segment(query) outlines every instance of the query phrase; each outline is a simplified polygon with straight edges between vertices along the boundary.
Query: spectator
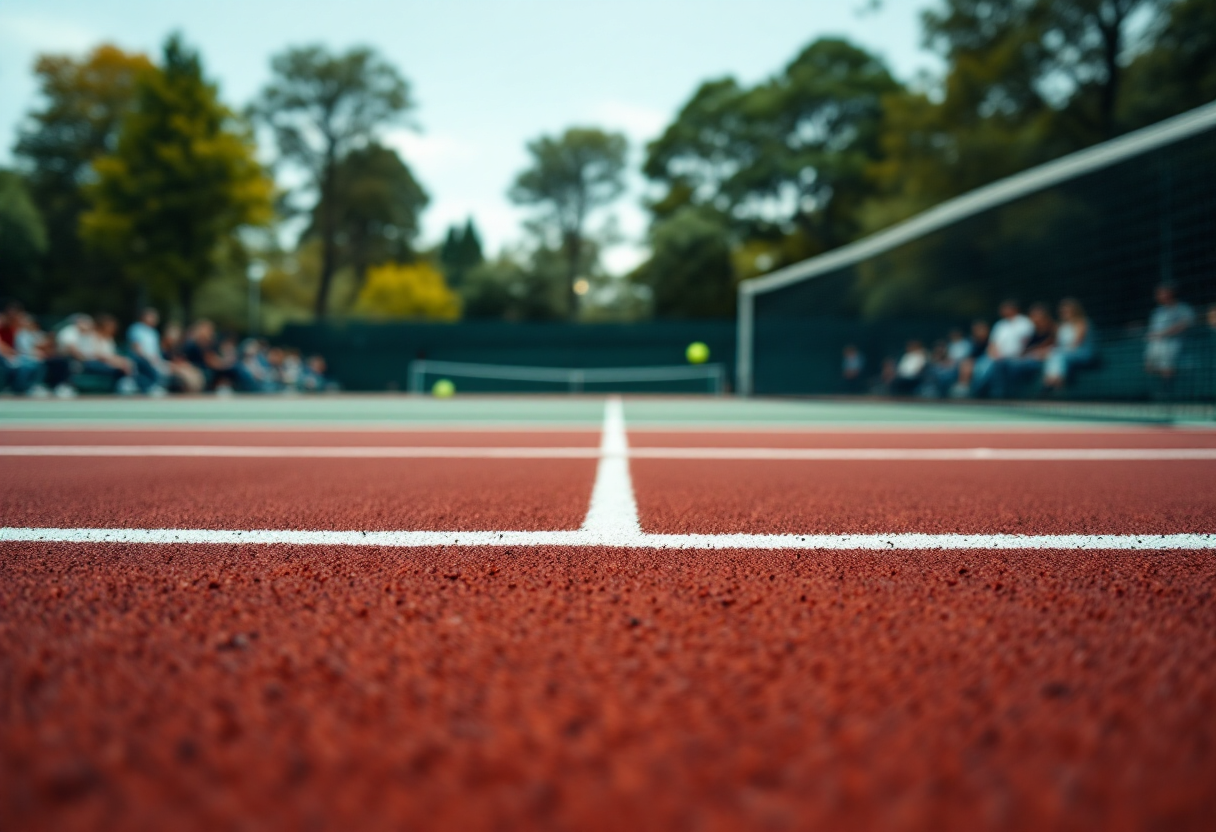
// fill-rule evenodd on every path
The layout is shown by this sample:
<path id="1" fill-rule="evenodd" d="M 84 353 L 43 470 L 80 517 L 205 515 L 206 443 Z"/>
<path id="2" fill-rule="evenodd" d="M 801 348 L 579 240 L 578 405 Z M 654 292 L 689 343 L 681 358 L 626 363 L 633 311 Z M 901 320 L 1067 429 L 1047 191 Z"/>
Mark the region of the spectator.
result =
<path id="1" fill-rule="evenodd" d="M 327 363 L 321 355 L 314 355 L 307 359 L 302 380 L 302 390 L 319 392 L 336 389 L 336 384 L 326 379 Z"/>
<path id="2" fill-rule="evenodd" d="M 892 395 L 912 395 L 918 390 L 924 380 L 929 357 L 921 341 L 913 339 L 906 344 L 905 352 L 896 365 L 895 376 L 890 385 Z"/>
<path id="3" fill-rule="evenodd" d="M 1047 391 L 1060 390 L 1067 384 L 1074 370 L 1091 365 L 1096 357 L 1091 328 L 1084 309 L 1076 299 L 1067 298 L 1060 302 L 1058 311 L 1061 322 L 1057 328 L 1055 344 L 1048 354 L 1044 367 L 1043 386 Z"/>
<path id="4" fill-rule="evenodd" d="M 1151 314 L 1146 335 L 1145 364 L 1146 370 L 1150 375 L 1160 377 L 1167 386 L 1176 374 L 1183 343 L 1183 335 L 1195 323 L 1195 313 L 1189 305 L 1178 300 L 1173 285 L 1167 283 L 1156 287 L 1156 301 L 1158 305 Z"/>
<path id="5" fill-rule="evenodd" d="M 958 366 L 958 375 L 954 385 L 950 392 L 951 397 L 960 398 L 969 395 L 976 362 L 986 354 L 988 347 L 990 335 L 990 328 L 987 322 L 981 319 L 976 319 L 971 326 L 971 334 L 966 343 L 969 350 L 966 356 L 960 359 Z M 952 341 L 951 348 L 956 349 Z"/>
<path id="6" fill-rule="evenodd" d="M 10 301 L 5 306 L 4 310 L 0 314 L 0 354 L 6 354 L 6 350 L 10 351 L 15 350 L 15 336 L 17 324 L 24 312 L 23 305 L 16 301 Z"/>
<path id="7" fill-rule="evenodd" d="M 83 339 L 80 349 L 90 356 L 84 363 L 83 372 L 112 377 L 115 381 L 115 391 L 121 394 L 130 394 L 136 391 L 146 389 L 136 376 L 133 362 L 128 358 L 118 353 L 115 338 L 118 332 L 118 321 L 111 315 L 106 314 L 98 316 L 92 332 Z"/>
<path id="8" fill-rule="evenodd" d="M 876 395 L 888 395 L 892 394 L 897 377 L 897 361 L 892 357 L 884 357 L 881 367 L 878 383 L 872 388 L 872 392 Z"/>
<path id="9" fill-rule="evenodd" d="M 1033 331 L 1026 343 L 1021 356 L 1005 361 L 1006 389 L 1021 380 L 1039 376 L 1056 342 L 1057 326 L 1047 306 L 1042 303 L 1036 303 L 1031 306 L 1028 316 L 1033 325 Z"/>
<path id="10" fill-rule="evenodd" d="M 184 344 L 182 328 L 179 324 L 171 322 L 164 327 L 160 343 L 160 352 L 169 367 L 169 389 L 175 392 L 196 393 L 202 392 L 206 386 L 206 378 L 201 370 L 190 362 L 183 353 Z"/>
<path id="11" fill-rule="evenodd" d="M 47 345 L 47 338 L 32 317 L 23 311 L 15 313 L 14 344 L 10 382 L 15 392 L 37 397 L 47 396 L 49 390 L 43 385 L 46 369 L 45 361 Z"/>
<path id="12" fill-rule="evenodd" d="M 156 328 L 159 323 L 159 314 L 156 309 L 149 307 L 142 312 L 140 318 L 129 327 L 127 333 L 128 346 L 140 388 L 157 397 L 165 394 L 170 375 L 170 368 L 161 351 L 160 336 Z"/>
<path id="13" fill-rule="evenodd" d="M 862 392 L 864 384 L 865 357 L 855 345 L 849 344 L 844 347 L 842 355 L 842 376 L 846 391 L 854 393 Z"/>
<path id="14" fill-rule="evenodd" d="M 205 380 L 205 388 L 220 391 L 231 392 L 234 379 L 234 369 L 238 359 L 235 344 L 229 339 L 225 339 L 217 349 L 215 342 L 216 337 L 214 324 L 206 319 L 201 319 L 192 326 L 182 348 L 182 354 L 186 360 L 201 372 Z"/>
<path id="15" fill-rule="evenodd" d="M 1006 300 L 999 306 L 1000 320 L 992 327 L 985 354 L 975 360 L 971 389 L 972 396 L 990 395 L 994 398 L 1003 398 L 1007 395 L 1008 367 L 1010 360 L 1022 357 L 1027 344 L 1035 333 L 1035 326 L 1028 317 L 1021 314 L 1018 303 L 1012 300 Z"/>
<path id="16" fill-rule="evenodd" d="M 1211 304 L 1207 309 L 1205 318 L 1209 329 L 1216 330 L 1216 304 Z"/>
<path id="17" fill-rule="evenodd" d="M 256 393 L 273 392 L 279 388 L 273 368 L 268 362 L 261 343 L 255 339 L 247 339 L 240 346 L 240 358 L 235 364 L 233 370 L 236 390 L 240 392 Z"/>

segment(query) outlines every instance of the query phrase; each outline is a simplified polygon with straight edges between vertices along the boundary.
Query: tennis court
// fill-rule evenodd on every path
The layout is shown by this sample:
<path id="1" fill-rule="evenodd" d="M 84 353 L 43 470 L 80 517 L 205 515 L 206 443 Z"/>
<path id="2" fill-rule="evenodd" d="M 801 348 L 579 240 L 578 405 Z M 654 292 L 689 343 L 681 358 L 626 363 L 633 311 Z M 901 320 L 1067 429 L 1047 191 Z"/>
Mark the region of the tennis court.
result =
<path id="1" fill-rule="evenodd" d="M 8 402 L 1 417 L 0 679 L 5 684 L 0 799 L 8 828 L 124 826 L 326 828 L 947 828 L 1004 827 L 1203 828 L 1216 810 L 1216 654 L 1212 592 L 1216 570 L 1216 429 L 1070 418 L 1030 409 L 903 403 L 596 396 L 423 398 L 348 396 L 316 399 Z"/>

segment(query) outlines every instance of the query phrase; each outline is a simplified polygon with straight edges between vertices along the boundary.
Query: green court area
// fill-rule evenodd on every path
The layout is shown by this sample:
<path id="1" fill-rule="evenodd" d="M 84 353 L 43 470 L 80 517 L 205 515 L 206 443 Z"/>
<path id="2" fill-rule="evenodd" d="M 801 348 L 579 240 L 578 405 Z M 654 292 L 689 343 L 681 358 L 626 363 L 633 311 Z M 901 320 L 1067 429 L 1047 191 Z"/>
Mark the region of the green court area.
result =
<path id="1" fill-rule="evenodd" d="M 408 395 L 339 395 L 318 397 L 252 397 L 168 399 L 85 398 L 65 401 L 9 399 L 0 406 L 0 427 L 17 428 L 135 426 L 208 427 L 271 426 L 434 429 L 511 427 L 598 428 L 603 414 L 603 396 L 459 396 L 447 400 Z M 1081 428 L 1098 423 L 1210 423 L 1210 414 L 1128 405 L 1026 407 L 943 402 L 902 402 L 861 400 L 640 396 L 625 399 L 625 414 L 631 428 L 748 429 L 951 426 L 1042 428 Z"/>

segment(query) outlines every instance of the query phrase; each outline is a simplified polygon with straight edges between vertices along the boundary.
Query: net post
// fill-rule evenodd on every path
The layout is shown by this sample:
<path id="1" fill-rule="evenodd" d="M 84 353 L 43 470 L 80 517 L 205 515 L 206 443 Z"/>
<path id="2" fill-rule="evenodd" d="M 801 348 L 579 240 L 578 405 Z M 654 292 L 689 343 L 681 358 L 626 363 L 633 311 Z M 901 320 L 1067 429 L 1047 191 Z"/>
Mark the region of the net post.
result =
<path id="1" fill-rule="evenodd" d="M 571 394 L 583 392 L 584 382 L 584 375 L 582 370 L 573 370 L 570 375 L 570 380 L 569 384 Z"/>
<path id="2" fill-rule="evenodd" d="M 425 371 L 425 361 L 420 359 L 410 362 L 408 372 L 408 389 L 411 394 L 421 394 L 423 391 L 423 378 Z"/>
<path id="3" fill-rule="evenodd" d="M 736 394 L 743 397 L 751 395 L 752 390 L 753 340 L 754 318 L 754 296 L 749 282 L 745 281 L 739 284 L 737 297 Z"/>

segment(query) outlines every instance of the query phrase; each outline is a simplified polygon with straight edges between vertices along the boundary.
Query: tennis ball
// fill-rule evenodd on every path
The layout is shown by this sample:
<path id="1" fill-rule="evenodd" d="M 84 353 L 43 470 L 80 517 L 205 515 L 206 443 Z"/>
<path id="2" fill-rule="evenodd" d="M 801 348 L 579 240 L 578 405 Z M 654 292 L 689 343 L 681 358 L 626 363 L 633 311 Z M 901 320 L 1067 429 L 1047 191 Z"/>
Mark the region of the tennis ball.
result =
<path id="1" fill-rule="evenodd" d="M 455 394 L 456 390 L 454 383 L 450 380 L 446 379 L 439 379 L 434 384 L 431 391 L 433 396 L 437 398 L 450 398 Z"/>
<path id="2" fill-rule="evenodd" d="M 698 364 L 705 363 L 710 358 L 710 350 L 706 344 L 700 341 L 689 344 L 686 350 L 686 357 L 688 362 L 692 364 Z"/>

